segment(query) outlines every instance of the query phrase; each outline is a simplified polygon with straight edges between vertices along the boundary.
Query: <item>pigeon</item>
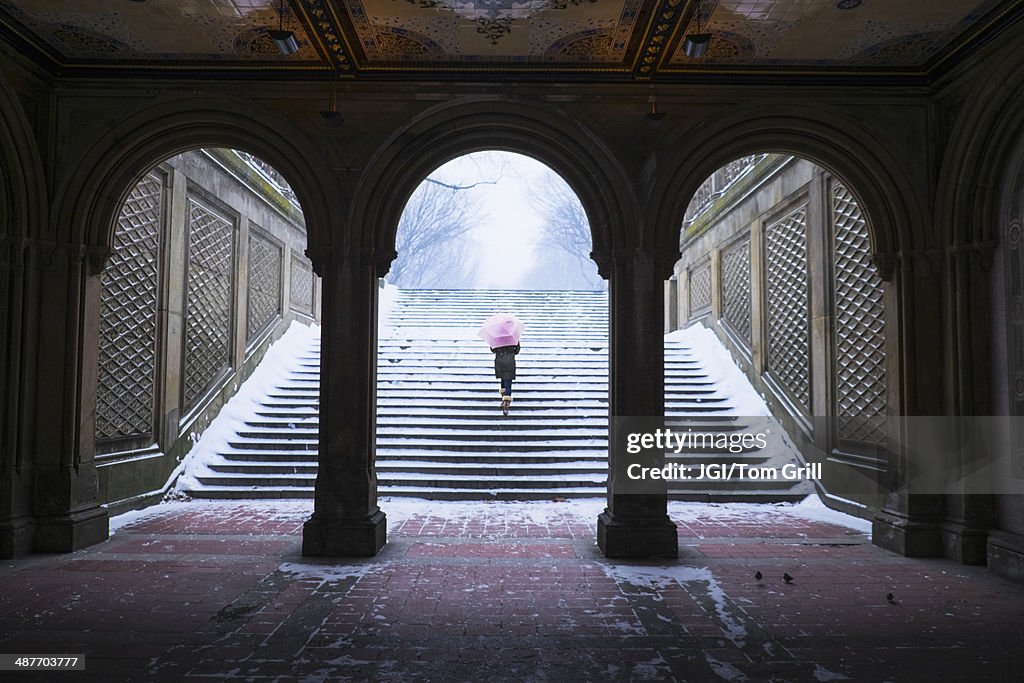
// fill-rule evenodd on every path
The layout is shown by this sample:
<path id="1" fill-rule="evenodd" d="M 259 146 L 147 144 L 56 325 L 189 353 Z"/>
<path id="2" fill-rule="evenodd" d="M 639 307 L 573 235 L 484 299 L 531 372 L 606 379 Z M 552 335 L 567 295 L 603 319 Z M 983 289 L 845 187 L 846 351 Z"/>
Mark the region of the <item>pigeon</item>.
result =
<path id="1" fill-rule="evenodd" d="M 755 578 L 757 581 L 761 581 L 763 577 L 763 575 L 759 570 L 755 572 Z"/>
<path id="2" fill-rule="evenodd" d="M 886 597 L 887 601 L 891 604 L 898 604 L 893 593 L 889 592 L 891 593 L 887 593 Z"/>
<path id="3" fill-rule="evenodd" d="M 793 579 L 793 577 L 787 572 L 783 574 L 783 580 L 788 584 L 792 583 Z"/>

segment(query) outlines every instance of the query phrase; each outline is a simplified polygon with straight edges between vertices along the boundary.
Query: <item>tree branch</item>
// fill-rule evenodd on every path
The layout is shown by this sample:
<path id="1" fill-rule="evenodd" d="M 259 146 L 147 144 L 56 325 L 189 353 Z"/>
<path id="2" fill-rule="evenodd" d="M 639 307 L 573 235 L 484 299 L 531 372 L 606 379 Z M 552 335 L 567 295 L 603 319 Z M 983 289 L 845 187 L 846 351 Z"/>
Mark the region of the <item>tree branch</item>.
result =
<path id="1" fill-rule="evenodd" d="M 438 185 L 454 191 L 471 189 L 481 185 L 496 185 L 500 179 L 478 181 L 474 183 L 466 185 L 457 185 L 449 184 L 429 177 L 424 180 L 424 182 Z"/>

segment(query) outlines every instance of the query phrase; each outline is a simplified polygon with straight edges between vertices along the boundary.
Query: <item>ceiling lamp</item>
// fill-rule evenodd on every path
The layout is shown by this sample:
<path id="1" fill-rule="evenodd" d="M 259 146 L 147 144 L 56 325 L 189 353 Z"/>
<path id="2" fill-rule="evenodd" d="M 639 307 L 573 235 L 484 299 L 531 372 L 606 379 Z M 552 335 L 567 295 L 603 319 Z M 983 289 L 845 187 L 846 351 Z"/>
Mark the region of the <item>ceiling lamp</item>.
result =
<path id="1" fill-rule="evenodd" d="M 329 108 L 319 112 L 325 124 L 331 127 L 341 127 L 344 123 L 344 116 L 337 110 L 335 93 L 332 86 L 329 101 Z"/>
<path id="2" fill-rule="evenodd" d="M 279 30 L 268 29 L 267 34 L 275 44 L 280 52 L 285 55 L 295 54 L 299 50 L 299 46 L 293 31 L 283 29 L 284 14 L 285 14 L 284 0 L 281 0 L 279 11 Z"/>
<path id="3" fill-rule="evenodd" d="M 646 118 L 650 121 L 657 123 L 664 119 L 667 113 L 663 112 L 658 112 L 656 102 L 656 88 L 653 89 L 651 97 L 649 99 L 650 105 L 650 111 L 646 113 Z"/>
<path id="4" fill-rule="evenodd" d="M 698 0 L 696 13 L 697 31 L 698 32 L 686 35 L 683 47 L 685 55 L 692 58 L 700 58 L 705 55 L 709 44 L 713 34 L 709 33 L 702 33 L 700 25 L 701 5 L 699 0 Z"/>

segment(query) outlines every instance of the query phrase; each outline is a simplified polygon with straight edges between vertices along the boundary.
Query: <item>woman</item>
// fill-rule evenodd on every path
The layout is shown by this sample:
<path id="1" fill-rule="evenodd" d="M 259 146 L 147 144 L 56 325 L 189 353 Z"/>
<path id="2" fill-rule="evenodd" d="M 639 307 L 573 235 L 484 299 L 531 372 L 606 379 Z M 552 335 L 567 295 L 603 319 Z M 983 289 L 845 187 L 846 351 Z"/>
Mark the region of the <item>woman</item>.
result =
<path id="1" fill-rule="evenodd" d="M 495 376 L 501 380 L 501 385 L 499 391 L 503 415 L 508 415 L 512 399 L 512 382 L 516 376 L 516 367 L 515 356 L 520 352 L 520 344 L 504 346 L 490 349 L 495 355 L 494 363 Z"/>

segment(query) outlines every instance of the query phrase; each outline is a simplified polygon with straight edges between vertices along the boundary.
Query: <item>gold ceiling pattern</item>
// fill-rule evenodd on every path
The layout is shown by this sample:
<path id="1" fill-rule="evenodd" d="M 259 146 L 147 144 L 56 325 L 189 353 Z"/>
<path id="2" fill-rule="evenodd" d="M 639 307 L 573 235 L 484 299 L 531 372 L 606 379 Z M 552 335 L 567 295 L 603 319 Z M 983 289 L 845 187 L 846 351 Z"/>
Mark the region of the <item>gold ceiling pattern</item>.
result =
<path id="1" fill-rule="evenodd" d="M 319 72 L 344 76 L 488 73 L 553 75 L 586 73 L 610 77 L 665 78 L 774 75 L 839 76 L 920 76 L 1024 13 L 1024 0 L 541 0 L 282 0 L 185 0 L 0 0 L 0 27 L 7 38 L 59 70 L 114 70 Z M 295 33 L 299 48 L 295 54 L 281 55 L 266 32 L 282 25 Z M 685 56 L 684 37 L 699 30 L 714 34 L 706 55 L 698 59 Z"/>

